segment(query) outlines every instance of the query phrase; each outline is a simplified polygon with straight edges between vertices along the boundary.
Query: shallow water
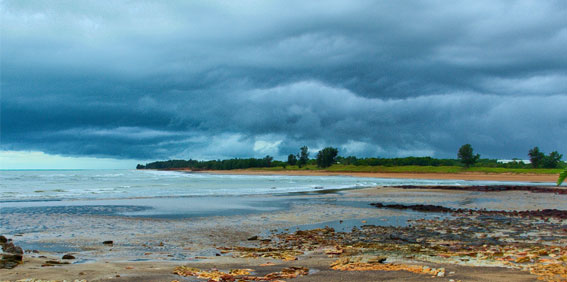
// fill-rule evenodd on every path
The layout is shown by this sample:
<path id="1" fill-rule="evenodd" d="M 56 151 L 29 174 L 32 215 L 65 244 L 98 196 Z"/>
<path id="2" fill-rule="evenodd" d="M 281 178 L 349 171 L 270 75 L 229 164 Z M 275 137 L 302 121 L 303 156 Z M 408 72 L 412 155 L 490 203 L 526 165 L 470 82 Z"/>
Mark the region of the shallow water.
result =
<path id="1" fill-rule="evenodd" d="M 528 185 L 532 183 L 519 183 L 484 181 L 394 179 L 365 178 L 342 176 L 223 175 L 198 173 L 128 170 L 67 170 L 63 171 L 0 171 L 0 234 L 10 236 L 26 250 L 35 249 L 54 253 L 81 252 L 79 262 L 111 257 L 139 260 L 165 259 L 170 260 L 185 260 L 195 256 L 214 255 L 215 249 L 209 246 L 212 236 L 216 236 L 215 242 L 231 239 L 228 233 L 243 237 L 242 232 L 268 232 L 279 228 L 306 229 L 330 226 L 339 231 L 346 231 L 365 224 L 392 226 L 406 226 L 409 219 L 443 217 L 448 215 L 377 209 L 368 205 L 372 201 L 391 203 L 425 203 L 456 207 L 483 208 L 491 209 L 561 207 L 567 195 L 535 194 L 524 192 L 506 192 L 500 193 L 413 191 L 397 189 L 370 197 L 362 197 L 341 191 L 366 187 L 406 185 L 496 185 L 509 184 Z M 111 253 L 101 242 L 110 239 L 116 242 Z M 196 249 L 185 250 L 187 243 Z M 157 244 L 166 239 L 166 247 Z M 147 257 L 145 252 L 153 252 Z"/>

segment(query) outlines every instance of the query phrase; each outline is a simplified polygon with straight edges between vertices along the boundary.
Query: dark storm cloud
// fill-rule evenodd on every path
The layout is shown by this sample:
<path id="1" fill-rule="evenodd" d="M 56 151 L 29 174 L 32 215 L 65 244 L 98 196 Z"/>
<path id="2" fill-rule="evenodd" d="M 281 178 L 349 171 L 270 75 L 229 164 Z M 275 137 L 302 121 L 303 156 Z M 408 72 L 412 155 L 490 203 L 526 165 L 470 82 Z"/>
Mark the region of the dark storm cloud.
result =
<path id="1" fill-rule="evenodd" d="M 305 144 L 315 149 L 330 145 L 339 147 L 342 155 L 379 156 L 432 155 L 452 158 L 460 145 L 470 142 L 482 155 L 498 158 L 525 157 L 528 148 L 538 145 L 545 151 L 557 150 L 567 154 L 567 116 L 564 109 L 567 104 L 567 4 L 563 1 L 280 1 L 196 2 L 174 1 L 2 1 L 1 65 L 2 76 L 1 133 L 3 150 L 35 150 L 73 156 L 85 155 L 143 159 L 182 158 L 214 158 L 274 155 L 282 157 Z"/>

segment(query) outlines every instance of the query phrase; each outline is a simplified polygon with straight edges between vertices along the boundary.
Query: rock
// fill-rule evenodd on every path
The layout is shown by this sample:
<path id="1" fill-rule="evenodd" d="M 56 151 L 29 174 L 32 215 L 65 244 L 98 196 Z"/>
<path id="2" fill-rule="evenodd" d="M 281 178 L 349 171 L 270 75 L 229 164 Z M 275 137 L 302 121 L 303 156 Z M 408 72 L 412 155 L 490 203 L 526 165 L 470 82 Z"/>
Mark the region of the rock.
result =
<path id="1" fill-rule="evenodd" d="M 54 265 L 69 264 L 69 262 L 64 262 L 53 260 L 49 260 L 44 263 L 46 264 Z"/>
<path id="2" fill-rule="evenodd" d="M 0 236 L 1 245 L 3 252 L 2 256 L 0 260 L 0 269 L 11 269 L 15 267 L 23 262 L 23 254 L 24 252 L 22 248 L 14 245 L 10 240 L 3 236 Z"/>
<path id="3" fill-rule="evenodd" d="M 23 251 L 21 247 L 16 246 L 11 242 L 9 242 L 4 245 L 3 250 L 5 253 L 18 254 L 23 254 Z"/>
<path id="4" fill-rule="evenodd" d="M 108 241 L 103 241 L 103 244 L 106 245 L 113 245 L 113 241 L 111 240 L 106 240 Z"/>
<path id="5" fill-rule="evenodd" d="M 0 269 L 11 269 L 17 266 L 22 263 L 22 261 L 23 257 L 19 255 L 8 254 L 4 254 L 0 260 Z"/>
<path id="6" fill-rule="evenodd" d="M 367 258 L 367 263 L 372 263 L 370 264 L 377 263 L 382 263 L 387 260 L 387 257 L 383 256 L 372 256 Z"/>
<path id="7" fill-rule="evenodd" d="M 255 235 L 251 237 L 246 240 L 252 241 L 257 240 L 258 240 L 258 236 L 256 235 Z"/>
<path id="8" fill-rule="evenodd" d="M 515 260 L 516 263 L 523 263 L 530 262 L 530 258 L 526 256 L 522 257 L 520 257 Z"/>
<path id="9" fill-rule="evenodd" d="M 66 254 L 62 256 L 62 259 L 68 260 L 75 259 L 75 256 L 74 256 L 70 254 Z"/>
<path id="10" fill-rule="evenodd" d="M 49 261 L 45 261 L 45 263 L 40 266 L 43 267 L 49 267 L 57 265 L 69 264 L 69 262 L 64 262 L 52 260 L 47 260 Z"/>

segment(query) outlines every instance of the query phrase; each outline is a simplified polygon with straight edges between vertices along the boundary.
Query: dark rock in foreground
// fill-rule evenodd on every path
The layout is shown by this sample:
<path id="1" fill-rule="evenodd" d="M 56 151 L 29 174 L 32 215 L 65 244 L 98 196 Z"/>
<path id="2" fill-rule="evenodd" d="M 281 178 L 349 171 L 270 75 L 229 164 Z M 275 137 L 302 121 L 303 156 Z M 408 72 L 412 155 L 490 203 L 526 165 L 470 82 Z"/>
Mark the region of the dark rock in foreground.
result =
<path id="1" fill-rule="evenodd" d="M 14 245 L 12 241 L 3 236 L 0 236 L 0 246 L 2 250 L 2 257 L 0 260 L 0 269 L 11 269 L 22 263 L 23 263 L 23 252 L 22 248 Z"/>
<path id="2" fill-rule="evenodd" d="M 76 257 L 70 254 L 66 254 L 62 256 L 62 259 L 67 260 L 71 260 L 76 258 Z"/>

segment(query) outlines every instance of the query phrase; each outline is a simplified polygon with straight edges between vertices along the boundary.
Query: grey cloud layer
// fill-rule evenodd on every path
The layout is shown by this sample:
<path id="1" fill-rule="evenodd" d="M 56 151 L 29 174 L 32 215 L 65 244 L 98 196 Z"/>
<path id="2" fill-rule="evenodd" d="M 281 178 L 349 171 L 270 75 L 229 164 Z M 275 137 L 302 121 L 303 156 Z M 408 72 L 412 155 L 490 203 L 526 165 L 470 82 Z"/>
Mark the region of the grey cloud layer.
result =
<path id="1" fill-rule="evenodd" d="M 303 1 L 246 1 L 232 2 L 138 1 L 2 1 L 2 10 L 2 105 L 2 150 L 40 150 L 50 153 L 147 159 L 176 157 L 211 158 L 271 155 L 284 156 L 304 144 L 317 148 L 329 145 L 338 146 L 343 153 L 364 156 L 432 155 L 452 158 L 459 145 L 469 142 L 486 157 L 523 157 L 529 147 L 538 145 L 547 151 L 556 150 L 566 153 L 567 127 L 567 57 L 564 50 L 567 46 L 567 4 L 563 1 L 402 1 L 328 1 L 307 3 Z"/>

